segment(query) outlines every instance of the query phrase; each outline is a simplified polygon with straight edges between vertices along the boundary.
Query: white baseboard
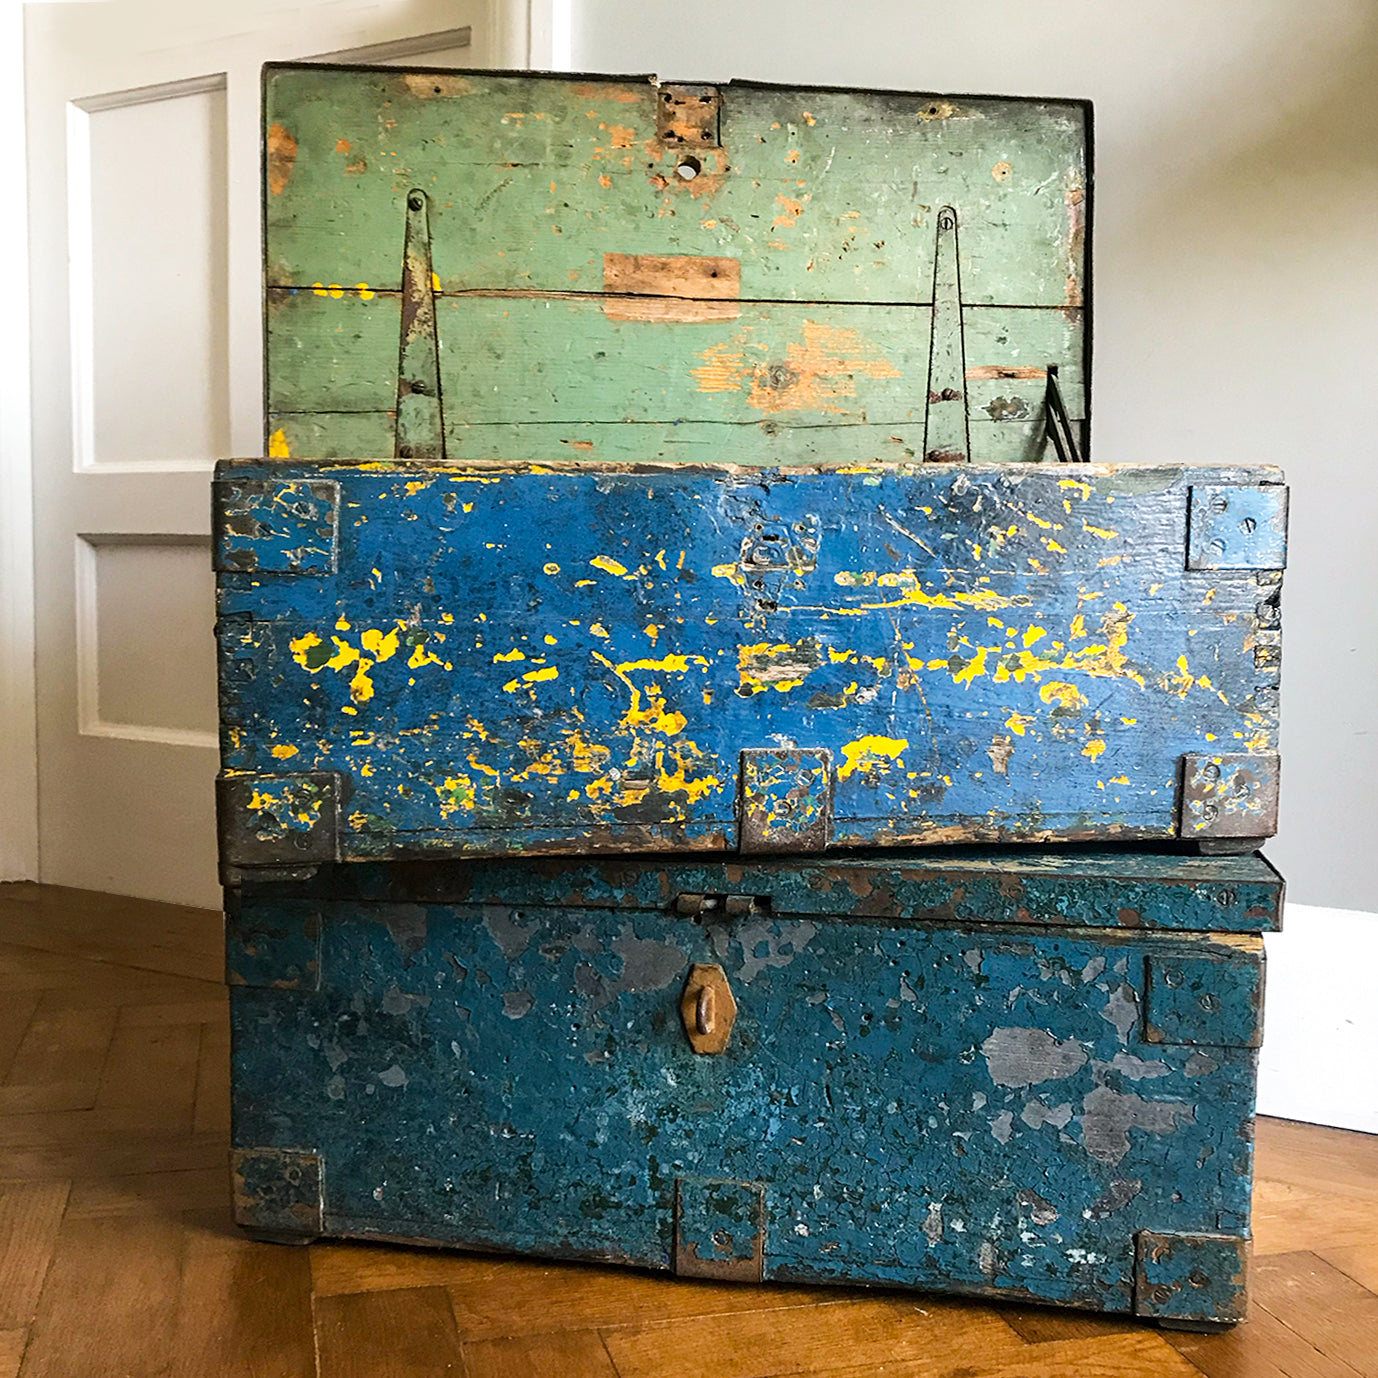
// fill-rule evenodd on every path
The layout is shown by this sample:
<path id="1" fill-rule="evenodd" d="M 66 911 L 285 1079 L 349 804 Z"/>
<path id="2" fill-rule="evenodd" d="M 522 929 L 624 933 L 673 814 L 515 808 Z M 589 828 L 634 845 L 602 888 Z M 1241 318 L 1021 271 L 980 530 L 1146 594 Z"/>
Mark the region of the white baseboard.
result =
<path id="1" fill-rule="evenodd" d="M 1378 966 L 1378 914 L 1287 903 L 1283 931 L 1266 937 L 1267 964 L 1264 1043 L 1261 1051 L 1258 1102 L 1259 1114 L 1378 1134 L 1378 1002 L 1373 991 Z"/>

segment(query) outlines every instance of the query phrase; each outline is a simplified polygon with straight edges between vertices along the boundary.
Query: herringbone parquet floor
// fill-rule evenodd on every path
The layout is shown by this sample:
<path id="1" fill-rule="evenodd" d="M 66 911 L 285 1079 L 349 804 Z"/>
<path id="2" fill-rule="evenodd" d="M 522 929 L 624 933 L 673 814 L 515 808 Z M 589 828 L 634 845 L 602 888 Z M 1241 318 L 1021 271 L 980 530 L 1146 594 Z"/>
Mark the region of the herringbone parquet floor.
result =
<path id="1" fill-rule="evenodd" d="M 229 1221 L 226 1196 L 227 1026 L 215 914 L 47 886 L 0 886 L 0 1378 L 382 1377 L 451 1374 L 479 1378 L 823 1378 L 1054 1378 L 1378 1378 L 1378 1139 L 1272 1120 L 1260 1122 L 1253 1319 L 1223 1336 L 1170 1335 L 1140 1324 L 1034 1308 L 957 1304 L 919 1295 L 681 1282 L 618 1270 L 346 1244 L 284 1249 L 241 1239 Z"/>

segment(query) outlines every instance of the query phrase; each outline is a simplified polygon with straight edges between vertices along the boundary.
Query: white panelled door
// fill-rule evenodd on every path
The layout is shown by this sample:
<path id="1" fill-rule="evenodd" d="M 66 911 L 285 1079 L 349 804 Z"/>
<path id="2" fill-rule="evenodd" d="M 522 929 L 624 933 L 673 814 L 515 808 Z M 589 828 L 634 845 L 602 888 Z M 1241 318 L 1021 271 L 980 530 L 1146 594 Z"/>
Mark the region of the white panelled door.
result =
<path id="1" fill-rule="evenodd" d="M 510 0 L 223 0 L 217 4 L 138 0 L 30 5 L 26 13 L 41 879 L 52 883 L 207 906 L 217 905 L 213 787 L 217 756 L 208 482 L 217 457 L 262 454 L 259 229 L 259 68 L 265 60 L 304 58 L 469 67 L 530 65 L 530 6 Z"/>

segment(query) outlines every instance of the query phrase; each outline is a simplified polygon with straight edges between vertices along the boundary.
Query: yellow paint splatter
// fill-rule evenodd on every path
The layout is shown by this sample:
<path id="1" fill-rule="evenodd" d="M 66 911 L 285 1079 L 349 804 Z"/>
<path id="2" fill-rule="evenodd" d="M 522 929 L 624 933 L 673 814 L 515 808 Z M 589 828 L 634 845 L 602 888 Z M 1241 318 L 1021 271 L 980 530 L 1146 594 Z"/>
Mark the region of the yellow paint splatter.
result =
<path id="1" fill-rule="evenodd" d="M 619 576 L 626 576 L 628 572 L 626 567 L 615 560 L 603 555 L 599 555 L 588 561 L 591 565 L 613 575 Z"/>
<path id="2" fill-rule="evenodd" d="M 1042 702 L 1050 705 L 1055 702 L 1063 709 L 1069 712 L 1077 712 L 1087 705 L 1087 699 L 1075 685 L 1065 681 L 1051 681 L 1040 687 L 1039 696 Z"/>
<path id="3" fill-rule="evenodd" d="M 1089 741 L 1083 749 L 1082 754 L 1087 757 L 1093 760 L 1097 758 L 1104 752 L 1106 745 L 1104 739 L 1096 738 Z"/>
<path id="4" fill-rule="evenodd" d="M 495 654 L 492 659 L 494 663 L 522 661 L 526 659 L 526 654 L 517 647 L 508 652 Z"/>
<path id="5" fill-rule="evenodd" d="M 290 449 L 284 429 L 280 428 L 273 432 L 269 439 L 268 454 L 269 458 L 282 459 L 290 458 Z"/>
<path id="6" fill-rule="evenodd" d="M 293 745 L 286 744 L 282 744 L 271 747 L 271 754 L 276 758 L 282 760 L 288 759 L 299 753 L 299 748 Z"/>
<path id="7" fill-rule="evenodd" d="M 897 760 L 909 745 L 909 740 L 872 735 L 863 737 L 844 746 L 842 752 L 846 763 L 838 769 L 838 779 L 846 779 L 858 770 L 866 773 L 876 764 L 885 760 Z"/>

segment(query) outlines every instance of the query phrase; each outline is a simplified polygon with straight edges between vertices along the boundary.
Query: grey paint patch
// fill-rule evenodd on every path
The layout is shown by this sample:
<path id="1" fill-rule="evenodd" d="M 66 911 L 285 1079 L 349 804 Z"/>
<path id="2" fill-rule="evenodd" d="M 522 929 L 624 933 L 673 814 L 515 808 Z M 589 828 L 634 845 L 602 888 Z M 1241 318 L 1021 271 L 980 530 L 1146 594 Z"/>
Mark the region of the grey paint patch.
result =
<path id="1" fill-rule="evenodd" d="M 1028 1214 L 1034 1223 L 1041 1226 L 1050 1224 L 1061 1218 L 1058 1210 L 1045 1198 L 1036 1191 L 1027 1188 L 1021 1190 L 1018 1195 L 1019 1204 Z"/>
<path id="2" fill-rule="evenodd" d="M 376 911 L 379 920 L 386 925 L 393 940 L 400 951 L 408 955 L 414 955 L 424 947 L 427 939 L 427 916 L 424 907 L 412 905 L 387 904 L 377 906 Z"/>
<path id="3" fill-rule="evenodd" d="M 340 1100 L 344 1098 L 345 1092 L 345 1082 L 342 1076 L 337 1074 L 329 1079 L 325 1085 L 326 1096 L 332 1100 Z"/>
<path id="4" fill-rule="evenodd" d="M 1101 1220 L 1121 1209 L 1137 1196 L 1142 1188 L 1142 1181 L 1138 1179 L 1114 1179 L 1101 1195 L 1086 1212 L 1086 1218 L 1093 1220 Z"/>
<path id="5" fill-rule="evenodd" d="M 978 1265 L 982 1273 L 989 1279 L 993 1279 L 1001 1270 L 1001 1264 L 999 1252 L 995 1245 L 987 1240 L 982 1243 L 978 1250 Z"/>
<path id="6" fill-rule="evenodd" d="M 631 925 L 626 924 L 612 944 L 613 952 L 622 959 L 622 974 L 612 988 L 617 992 L 633 993 L 663 989 L 684 971 L 687 958 L 683 951 L 672 944 L 636 937 Z"/>
<path id="7" fill-rule="evenodd" d="M 986 750 L 991 761 L 994 772 L 1006 776 L 1009 761 L 1014 751 L 1014 745 L 1011 737 L 1002 735 L 993 737 L 992 746 Z"/>
<path id="8" fill-rule="evenodd" d="M 1013 1115 L 1011 1111 L 1005 1110 L 991 1120 L 991 1134 L 1002 1146 L 1007 1144 L 1012 1136 Z"/>
<path id="9" fill-rule="evenodd" d="M 1219 1063 L 1205 1052 L 1198 1050 L 1192 1053 L 1186 1062 L 1184 1070 L 1186 1076 L 1192 1078 L 1203 1075 L 1209 1075 L 1218 1069 Z"/>
<path id="10" fill-rule="evenodd" d="M 941 1203 L 933 1203 L 929 1206 L 927 1215 L 922 1228 L 930 1247 L 935 1247 L 943 1240 L 944 1230 Z"/>
<path id="11" fill-rule="evenodd" d="M 1133 1081 L 1157 1078 L 1170 1075 L 1172 1070 L 1165 1062 L 1141 1059 L 1127 1052 L 1119 1052 L 1109 1063 L 1097 1061 L 1093 1065 L 1093 1069 L 1098 1075 L 1107 1070 L 1115 1071 Z"/>
<path id="12" fill-rule="evenodd" d="M 1050 1108 L 1040 1100 L 1035 1099 L 1026 1104 L 1020 1116 L 1021 1120 L 1029 1127 L 1036 1130 L 1049 1123 L 1060 1130 L 1066 1127 L 1073 1115 L 1073 1107 L 1069 1101 Z"/>
<path id="13" fill-rule="evenodd" d="M 1081 979 L 1086 984 L 1092 984 L 1105 969 L 1106 961 L 1105 957 L 1100 954 L 1091 959 L 1081 971 Z"/>
<path id="14" fill-rule="evenodd" d="M 530 992 L 522 990 L 503 993 L 503 1012 L 506 1017 L 514 1020 L 522 1018 L 530 1012 L 534 1005 L 534 998 Z"/>
<path id="15" fill-rule="evenodd" d="M 802 951 L 817 933 L 817 925 L 807 920 L 772 923 L 762 921 L 743 923 L 736 929 L 736 937 L 741 946 L 743 954 L 740 977 L 743 982 L 749 982 L 766 967 L 786 967 L 798 953 Z"/>
<path id="16" fill-rule="evenodd" d="M 979 973 L 984 959 L 984 954 L 980 949 L 974 948 L 963 952 L 963 961 L 973 973 Z"/>
<path id="17" fill-rule="evenodd" d="M 398 1064 L 394 1064 L 378 1074 L 378 1081 L 384 1085 L 393 1088 L 400 1088 L 406 1086 L 408 1082 L 407 1074 Z"/>
<path id="18" fill-rule="evenodd" d="M 497 944 L 508 962 L 515 960 L 525 952 L 538 926 L 537 922 L 522 923 L 508 906 L 488 905 L 483 907 L 484 926 Z"/>
<path id="19" fill-rule="evenodd" d="M 1101 1016 L 1116 1028 L 1122 1041 L 1127 1040 L 1128 1035 L 1138 1022 L 1138 1004 L 1136 992 L 1127 983 L 1122 983 L 1110 992 L 1105 1006 L 1101 1011 Z"/>
<path id="20" fill-rule="evenodd" d="M 1113 1167 L 1130 1151 L 1129 1130 L 1136 1129 L 1159 1135 L 1172 1134 L 1181 1124 L 1195 1121 L 1195 1108 L 1185 1101 L 1148 1101 L 1133 1093 L 1121 1093 L 1099 1085 L 1083 1098 L 1081 1122 L 1084 1147 L 1091 1155 Z"/>
<path id="21" fill-rule="evenodd" d="M 388 1014 L 404 1016 L 415 1006 L 427 1007 L 431 1002 L 429 995 L 416 995 L 404 992 L 394 983 L 389 988 L 382 999 L 381 1008 Z"/>
<path id="22" fill-rule="evenodd" d="M 1045 1030 L 1021 1027 L 1002 1027 L 994 1030 L 981 1046 L 992 1080 L 996 1085 L 1019 1088 L 1070 1076 L 1087 1063 L 1087 1052 L 1076 1039 L 1059 1040 Z"/>

